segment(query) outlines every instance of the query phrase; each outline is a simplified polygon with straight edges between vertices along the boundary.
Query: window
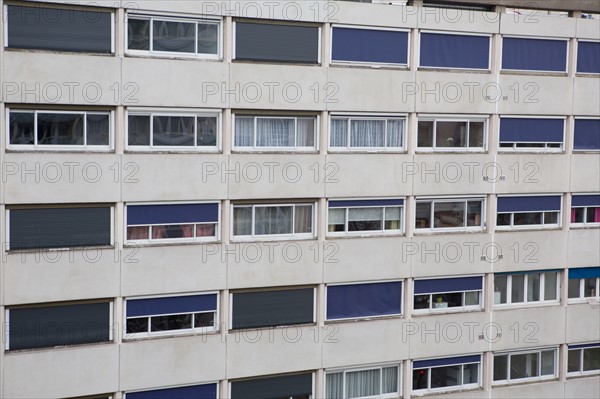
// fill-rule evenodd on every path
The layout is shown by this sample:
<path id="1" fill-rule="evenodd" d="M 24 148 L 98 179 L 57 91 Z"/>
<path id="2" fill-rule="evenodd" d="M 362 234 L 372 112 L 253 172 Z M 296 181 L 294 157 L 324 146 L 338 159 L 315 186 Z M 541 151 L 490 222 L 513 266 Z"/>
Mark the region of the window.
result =
<path id="1" fill-rule="evenodd" d="M 502 70 L 509 70 L 538 71 L 543 72 L 566 72 L 567 67 L 568 41 L 564 40 L 531 38 L 503 37 L 502 46 Z"/>
<path id="2" fill-rule="evenodd" d="M 583 41 L 579 40 L 578 42 L 577 59 L 577 73 L 587 73 L 600 74 L 600 42 Z"/>
<path id="3" fill-rule="evenodd" d="M 500 150 L 527 151 L 537 151 L 558 152 L 563 150 L 564 140 L 564 134 L 565 118 L 534 118 L 512 117 L 500 117 Z"/>
<path id="4" fill-rule="evenodd" d="M 112 148 L 112 113 L 108 112 L 38 110 L 25 110 L 9 109 L 7 119 L 8 145 L 9 149 L 18 149 L 29 150 L 34 149 L 45 150 L 108 150 Z"/>
<path id="5" fill-rule="evenodd" d="M 314 203 L 297 203 L 295 204 L 271 204 L 249 205 L 234 205 L 233 208 L 232 228 L 234 237 L 243 238 L 259 238 L 272 239 L 273 237 L 294 239 L 307 238 L 315 238 L 315 232 L 313 228 L 314 222 Z"/>
<path id="6" fill-rule="evenodd" d="M 593 194 L 589 195 L 572 195 L 571 214 L 571 223 L 575 225 L 574 227 L 579 226 L 596 226 L 600 225 L 600 194 Z"/>
<path id="7" fill-rule="evenodd" d="M 375 64 L 408 65 L 408 41 L 409 33 L 405 31 L 386 29 L 376 29 L 360 27 L 340 26 L 334 26 L 332 29 L 332 62 L 342 62 Z"/>
<path id="8" fill-rule="evenodd" d="M 440 199 L 421 199 L 417 198 L 416 209 L 415 228 L 421 231 L 426 230 L 448 230 L 452 229 L 458 231 L 483 230 L 484 220 L 485 200 L 482 198 L 462 198 Z"/>
<path id="9" fill-rule="evenodd" d="M 432 149 L 438 151 L 450 150 L 451 151 L 465 151 L 474 150 L 479 151 L 484 150 L 486 145 L 487 129 L 486 119 L 474 119 L 438 118 L 419 118 L 418 125 L 418 130 L 417 147 L 420 149 Z"/>
<path id="10" fill-rule="evenodd" d="M 446 391 L 458 389 L 463 389 L 476 388 L 481 386 L 480 377 L 481 359 L 481 355 L 466 356 L 415 361 L 413 363 L 413 373 L 412 390 L 415 394 L 425 391 Z"/>
<path id="11" fill-rule="evenodd" d="M 297 288 L 293 289 L 252 291 L 244 292 L 234 292 L 231 296 L 232 304 L 231 329 L 241 329 L 311 323 L 315 323 L 314 308 L 314 298 L 315 292 L 313 288 Z"/>
<path id="12" fill-rule="evenodd" d="M 134 339 L 169 334 L 218 331 L 218 293 L 213 293 L 205 294 L 178 296 L 171 296 L 140 298 L 128 298 L 125 303 L 126 323 L 126 338 Z"/>
<path id="13" fill-rule="evenodd" d="M 568 352 L 567 371 L 570 376 L 586 374 L 594 374 L 600 372 L 600 343 L 593 343 L 589 344 L 568 345 Z"/>
<path id="14" fill-rule="evenodd" d="M 274 398 L 297 399 L 309 399 L 313 398 L 313 373 L 308 372 L 299 374 L 283 375 L 232 381 L 230 385 L 231 392 L 230 399 L 257 399 Z"/>
<path id="15" fill-rule="evenodd" d="M 209 241 L 216 240 L 219 235 L 219 203 L 177 203 L 175 204 L 138 205 L 127 205 L 126 209 L 127 231 L 127 240 L 144 243 L 178 241 Z"/>
<path id="16" fill-rule="evenodd" d="M 330 140 L 329 144 L 330 150 L 339 151 L 365 150 L 386 151 L 404 151 L 406 117 L 398 117 L 353 116 L 333 115 L 331 119 L 330 134 Z"/>
<path id="17" fill-rule="evenodd" d="M 339 399 L 362 398 L 366 397 L 373 398 L 398 397 L 400 393 L 400 364 L 390 364 L 381 366 L 342 370 L 327 371 L 326 376 L 325 399 Z"/>
<path id="18" fill-rule="evenodd" d="M 185 113 L 171 114 L 147 112 L 129 112 L 127 125 L 128 147 L 133 150 L 172 149 L 211 151 L 218 151 L 219 141 L 219 113 Z"/>
<path id="19" fill-rule="evenodd" d="M 127 50 L 132 53 L 138 52 L 143 53 L 174 55 L 193 55 L 212 58 L 218 58 L 220 53 L 220 25 L 219 21 L 144 16 L 135 14 L 135 16 L 129 15 L 127 21 Z"/>
<path id="20" fill-rule="evenodd" d="M 41 348 L 49 348 L 59 346 L 85 344 L 108 341 L 112 340 L 111 328 L 112 322 L 112 302 L 99 302 L 95 303 L 73 303 L 47 306 L 41 305 L 10 308 L 5 312 L 8 325 L 6 350 L 15 350 Z"/>
<path id="21" fill-rule="evenodd" d="M 9 48 L 48 50 L 74 52 L 114 53 L 112 34 L 113 30 L 113 14 L 109 12 L 92 11 L 91 9 L 77 8 L 72 7 L 66 8 L 33 6 L 6 5 L 7 24 L 6 29 L 7 36 L 5 45 Z"/>
<path id="22" fill-rule="evenodd" d="M 155 399 L 168 398 L 191 399 L 201 398 L 202 399 L 217 399 L 217 383 L 212 383 L 208 384 L 196 385 L 150 390 L 146 391 L 126 392 L 123 399 Z"/>
<path id="23" fill-rule="evenodd" d="M 336 236 L 351 234 L 358 234 L 362 235 L 372 233 L 402 233 L 403 229 L 403 215 L 404 199 L 381 199 L 379 200 L 349 200 L 329 201 L 328 220 L 328 235 L 332 236 Z"/>
<path id="24" fill-rule="evenodd" d="M 493 367 L 493 382 L 500 384 L 505 383 L 520 382 L 524 380 L 532 380 L 551 379 L 557 377 L 557 352 L 556 348 L 547 348 L 549 349 L 534 350 L 494 354 Z"/>
<path id="25" fill-rule="evenodd" d="M 105 246 L 112 245 L 113 213 L 112 207 L 106 206 L 92 206 L 88 207 L 67 207 L 11 208 L 7 211 L 9 244 L 8 249 L 13 250 L 18 250 L 48 248 L 64 248 L 94 246 Z"/>
<path id="26" fill-rule="evenodd" d="M 511 304 L 532 304 L 548 302 L 555 303 L 559 301 L 560 277 L 560 271 L 551 270 L 549 271 L 538 271 L 511 273 L 496 273 L 494 277 L 494 305 Z"/>
<path id="27" fill-rule="evenodd" d="M 349 319 L 396 315 L 402 315 L 402 281 L 393 281 L 391 282 L 365 283 L 355 284 L 331 285 L 327 285 L 327 309 L 326 320 L 332 320 Z"/>
<path id="28" fill-rule="evenodd" d="M 600 267 L 589 267 L 585 268 L 572 268 L 568 270 L 568 298 L 571 299 L 599 298 L 600 284 Z"/>
<path id="29" fill-rule="evenodd" d="M 241 22 L 237 21 L 234 26 L 235 36 L 234 42 L 235 46 L 234 55 L 235 60 L 299 63 L 318 64 L 320 60 L 320 29 L 315 26 L 296 24 L 276 24 Z"/>
<path id="30" fill-rule="evenodd" d="M 574 133 L 574 151 L 596 151 L 600 150 L 600 119 L 575 118 Z"/>
<path id="31" fill-rule="evenodd" d="M 234 143 L 234 149 L 253 150 L 274 150 L 278 151 L 287 150 L 317 150 L 317 116 L 263 116 L 235 115 Z"/>
<path id="32" fill-rule="evenodd" d="M 490 63 L 490 37 L 462 34 L 454 34 L 427 32 L 420 33 L 420 67 L 475 69 L 488 70 Z"/>
<path id="33" fill-rule="evenodd" d="M 497 230 L 503 230 L 526 228 L 553 228 L 560 227 L 561 223 L 561 215 L 562 195 L 548 195 L 546 196 L 531 196 L 507 197 L 503 196 L 497 198 Z"/>
<path id="34" fill-rule="evenodd" d="M 435 279 L 418 279 L 414 281 L 414 313 L 433 312 L 443 310 L 457 310 L 482 309 L 483 277 L 477 276 L 475 277 L 441 278 Z"/>

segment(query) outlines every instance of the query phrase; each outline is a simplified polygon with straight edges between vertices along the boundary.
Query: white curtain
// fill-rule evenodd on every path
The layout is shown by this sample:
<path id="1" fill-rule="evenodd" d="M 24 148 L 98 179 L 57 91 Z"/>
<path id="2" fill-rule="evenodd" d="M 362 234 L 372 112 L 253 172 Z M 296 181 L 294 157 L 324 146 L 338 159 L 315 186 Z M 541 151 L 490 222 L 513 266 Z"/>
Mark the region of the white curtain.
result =
<path id="1" fill-rule="evenodd" d="M 235 117 L 235 133 L 234 142 L 235 146 L 242 147 L 254 146 L 254 117 Z"/>
<path id="2" fill-rule="evenodd" d="M 252 235 L 252 207 L 235 207 L 233 217 L 233 234 L 237 236 L 238 235 Z"/>
<path id="3" fill-rule="evenodd" d="M 296 144 L 297 147 L 314 147 L 315 143 L 315 118 L 298 118 L 297 121 Z"/>
<path id="4" fill-rule="evenodd" d="M 332 147 L 347 147 L 348 143 L 348 119 L 340 119 L 336 118 L 331 120 L 330 145 Z"/>
<path id="5" fill-rule="evenodd" d="M 272 118 L 257 118 L 256 146 L 261 147 L 293 147 L 295 143 L 294 138 L 294 119 Z"/>
<path id="6" fill-rule="evenodd" d="M 313 208 L 310 204 L 306 206 L 295 206 L 295 224 L 294 233 L 308 233 L 312 232 Z"/>
<path id="7" fill-rule="evenodd" d="M 328 373 L 326 376 L 326 393 L 325 395 L 326 399 L 343 399 L 343 373 Z"/>
<path id="8" fill-rule="evenodd" d="M 255 207 L 255 235 L 278 234 L 290 234 L 293 232 L 292 225 L 292 206 L 280 206 L 264 207 Z"/>
<path id="9" fill-rule="evenodd" d="M 387 140 L 386 147 L 402 147 L 402 140 L 404 125 L 404 121 L 399 119 L 387 120 Z"/>
<path id="10" fill-rule="evenodd" d="M 351 147 L 385 147 L 385 128 L 386 120 L 352 120 L 351 124 L 350 143 Z"/>
<path id="11" fill-rule="evenodd" d="M 381 221 L 382 217 L 383 209 L 381 208 L 350 208 L 349 213 L 349 218 L 348 216 L 349 221 Z"/>
<path id="12" fill-rule="evenodd" d="M 398 367 L 387 367 L 382 369 L 382 394 L 393 393 L 398 392 Z"/>
<path id="13" fill-rule="evenodd" d="M 366 370 L 346 373 L 346 398 L 352 398 L 379 395 L 380 385 L 380 369 L 376 369 L 372 370 Z"/>

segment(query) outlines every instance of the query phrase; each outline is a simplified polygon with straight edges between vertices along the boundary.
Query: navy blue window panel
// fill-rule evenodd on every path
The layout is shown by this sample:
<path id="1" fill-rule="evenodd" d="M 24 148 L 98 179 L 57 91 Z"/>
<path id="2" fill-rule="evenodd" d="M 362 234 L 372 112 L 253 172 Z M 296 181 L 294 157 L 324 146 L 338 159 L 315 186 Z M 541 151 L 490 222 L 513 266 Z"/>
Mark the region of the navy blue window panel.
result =
<path id="1" fill-rule="evenodd" d="M 575 119 L 574 138 L 574 150 L 600 150 L 600 119 Z"/>
<path id="2" fill-rule="evenodd" d="M 457 278 L 439 279 L 415 280 L 414 293 L 417 294 L 440 293 L 449 292 L 482 290 L 482 277 L 478 276 L 476 277 L 465 277 Z"/>
<path id="3" fill-rule="evenodd" d="M 408 44 L 408 33 L 399 31 L 360 29 L 337 27 L 333 29 L 332 50 L 332 59 L 336 61 L 350 61 L 401 64 L 407 64 Z"/>
<path id="4" fill-rule="evenodd" d="M 560 272 L 563 270 L 561 269 L 543 269 L 541 270 L 520 271 L 514 272 L 499 272 L 494 274 L 499 275 L 517 275 L 532 274 L 537 273 L 556 272 Z"/>
<path id="5" fill-rule="evenodd" d="M 420 39 L 421 43 L 420 48 L 420 66 L 431 67 L 463 68 L 472 69 L 489 69 L 489 52 L 490 38 L 486 36 L 458 35 L 433 33 L 421 33 Z"/>
<path id="6" fill-rule="evenodd" d="M 404 206 L 404 199 L 382 199 L 380 200 L 353 200 L 331 201 L 329 203 L 329 208 L 334 208 L 357 207 L 369 207 L 392 206 Z"/>
<path id="7" fill-rule="evenodd" d="M 600 73 L 600 42 L 594 42 L 578 41 L 577 60 L 577 72 L 586 73 Z"/>
<path id="8" fill-rule="evenodd" d="M 189 223 L 201 223 L 218 222 L 218 204 L 212 203 L 210 204 L 182 204 L 160 205 L 133 205 L 127 206 L 127 223 L 129 226 L 134 225 L 168 224 Z"/>
<path id="9" fill-rule="evenodd" d="M 327 319 L 337 319 L 361 317 L 392 315 L 401 313 L 401 307 L 402 289 L 401 282 L 385 282 L 383 283 L 371 283 L 333 286 L 328 286 L 327 291 Z"/>
<path id="10" fill-rule="evenodd" d="M 562 72 L 566 72 L 567 46 L 567 40 L 561 40 L 515 38 L 504 37 L 502 45 L 502 69 Z"/>
<path id="11" fill-rule="evenodd" d="M 598 267 L 593 267 L 579 268 L 569 269 L 568 274 L 568 278 L 571 279 L 597 278 L 600 277 L 600 266 Z"/>
<path id="12" fill-rule="evenodd" d="M 532 118 L 518 118 L 502 117 L 500 123 L 500 142 L 539 142 L 562 143 L 564 134 L 564 119 Z"/>
<path id="13" fill-rule="evenodd" d="M 171 388 L 161 389 L 149 391 L 126 393 L 126 399 L 166 399 L 170 398 L 185 399 L 216 399 L 217 395 L 217 383 L 208 384 Z"/>
<path id="14" fill-rule="evenodd" d="M 312 373 L 272 377 L 240 381 L 233 381 L 231 384 L 231 399 L 277 399 L 295 397 L 307 397 L 312 394 Z"/>
<path id="15" fill-rule="evenodd" d="M 513 197 L 498 197 L 497 210 L 498 213 L 515 212 L 528 212 L 551 211 L 560 211 L 561 207 L 561 195 L 554 195 L 550 196 L 525 196 L 521 197 L 517 196 Z"/>
<path id="16" fill-rule="evenodd" d="M 132 300 L 127 300 L 127 317 L 138 317 L 165 314 L 173 314 L 212 311 L 216 311 L 217 307 L 217 294 L 207 294 L 203 295 L 183 296 L 173 297 L 155 298 Z"/>
<path id="17" fill-rule="evenodd" d="M 585 344 L 569 345 L 568 347 L 569 351 L 571 349 L 577 349 L 594 347 L 598 347 L 600 346 L 600 342 L 597 343 Z"/>
<path id="18" fill-rule="evenodd" d="M 481 355 L 473 355 L 471 356 L 466 356 L 447 358 L 432 359 L 428 360 L 414 361 L 413 364 L 413 369 L 414 369 L 445 366 L 461 364 L 481 362 Z"/>
<path id="19" fill-rule="evenodd" d="M 592 206 L 596 207 L 600 206 L 600 194 L 594 194 L 590 195 L 573 195 L 572 200 L 572 206 L 576 207 L 579 206 Z"/>

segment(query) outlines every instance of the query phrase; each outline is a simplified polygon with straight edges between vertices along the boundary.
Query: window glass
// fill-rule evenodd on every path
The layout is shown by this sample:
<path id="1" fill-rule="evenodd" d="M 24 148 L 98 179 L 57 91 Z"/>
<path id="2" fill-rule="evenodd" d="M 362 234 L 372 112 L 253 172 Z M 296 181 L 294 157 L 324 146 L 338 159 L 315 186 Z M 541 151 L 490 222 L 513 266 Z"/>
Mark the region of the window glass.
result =
<path id="1" fill-rule="evenodd" d="M 461 122 L 441 121 L 437 121 L 436 147 L 467 147 L 467 122 L 459 121 Z"/>
<path id="2" fill-rule="evenodd" d="M 516 274 L 511 276 L 512 278 L 512 291 L 511 302 L 513 303 L 520 302 L 524 302 L 524 282 L 525 276 Z"/>
<path id="3" fill-rule="evenodd" d="M 499 381 L 508 379 L 508 373 L 507 375 L 508 367 L 508 355 L 494 355 L 493 376 L 493 381 Z"/>
<path id="4" fill-rule="evenodd" d="M 463 227 L 464 225 L 465 202 L 437 202 L 434 207 L 434 228 Z"/>
<path id="5" fill-rule="evenodd" d="M 128 18 L 127 24 L 128 30 L 128 49 L 137 50 L 150 50 L 150 20 L 140 19 Z"/>
<path id="6" fill-rule="evenodd" d="M 583 371 L 600 370 L 600 346 L 595 348 L 588 348 L 584 349 L 583 354 Z"/>
<path id="7" fill-rule="evenodd" d="M 154 51 L 163 51 L 189 53 L 195 53 L 195 23 L 174 22 L 155 20 L 153 22 L 153 47 Z"/>
<path id="8" fill-rule="evenodd" d="M 548 272 L 543 274 L 545 279 L 544 284 L 544 300 L 557 300 L 557 294 L 558 272 Z"/>
<path id="9" fill-rule="evenodd" d="M 433 147 L 433 135 L 434 121 L 418 121 L 418 142 L 417 147 Z"/>
<path id="10" fill-rule="evenodd" d="M 581 365 L 581 350 L 569 350 L 568 353 L 568 360 L 567 362 L 568 372 L 576 372 L 580 371 Z"/>

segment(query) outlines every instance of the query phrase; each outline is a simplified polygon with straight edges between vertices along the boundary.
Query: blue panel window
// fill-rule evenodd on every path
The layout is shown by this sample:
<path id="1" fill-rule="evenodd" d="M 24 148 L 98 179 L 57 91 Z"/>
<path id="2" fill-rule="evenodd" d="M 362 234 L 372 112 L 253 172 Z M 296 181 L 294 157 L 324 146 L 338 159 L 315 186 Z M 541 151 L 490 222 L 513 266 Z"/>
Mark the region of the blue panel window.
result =
<path id="1" fill-rule="evenodd" d="M 413 361 L 412 386 L 412 392 L 426 392 L 430 391 L 434 392 L 443 391 L 474 389 L 481 386 L 481 355 L 473 355 L 457 357 Z"/>
<path id="2" fill-rule="evenodd" d="M 440 33 L 429 33 L 423 32 L 420 36 L 420 67 L 447 68 L 476 69 L 489 70 L 490 46 L 490 36 L 463 35 Z"/>
<path id="3" fill-rule="evenodd" d="M 594 343 L 569 345 L 568 350 L 567 371 L 570 376 L 578 375 L 595 374 L 600 372 L 600 342 L 596 342 Z"/>
<path id="4" fill-rule="evenodd" d="M 398 281 L 392 282 L 369 283 L 340 285 L 331 285 L 327 287 L 327 320 L 346 319 L 355 318 L 398 315 L 402 314 L 402 282 Z"/>
<path id="5" fill-rule="evenodd" d="M 600 42 L 596 42 L 578 41 L 577 62 L 577 73 L 585 73 L 600 74 Z"/>
<path id="6" fill-rule="evenodd" d="M 553 228 L 561 226 L 562 195 L 533 195 L 531 196 L 504 196 L 498 197 L 497 204 L 497 229 L 503 229 L 534 228 Z"/>
<path id="7" fill-rule="evenodd" d="M 579 151 L 596 151 L 600 150 L 600 119 L 591 119 L 575 118 L 574 135 L 574 150 Z"/>
<path id="8" fill-rule="evenodd" d="M 483 277 L 479 276 L 473 277 L 442 278 L 436 279 L 422 279 L 414 281 L 414 307 L 415 313 L 435 311 L 482 309 Z"/>
<path id="9" fill-rule="evenodd" d="M 512 305 L 538 304 L 541 302 L 552 302 L 556 303 L 559 299 L 560 279 L 561 271 L 556 269 L 554 270 L 538 270 L 522 272 L 496 273 L 494 277 L 494 305 Z"/>
<path id="10" fill-rule="evenodd" d="M 390 64 L 407 65 L 408 61 L 408 32 L 392 30 L 341 27 L 334 27 L 332 34 L 332 61 L 339 62 L 376 63 Z"/>
<path id="11" fill-rule="evenodd" d="M 522 150 L 561 151 L 563 147 L 564 140 L 565 118 L 532 118 L 510 117 L 501 117 L 500 124 L 500 149 Z"/>
<path id="12" fill-rule="evenodd" d="M 401 233 L 403 230 L 403 221 L 404 199 L 374 199 L 372 200 L 341 200 L 329 201 L 328 222 L 328 235 L 332 236 L 336 236 L 358 234 L 364 235 L 364 234 Z"/>
<path id="13" fill-rule="evenodd" d="M 566 72 L 567 53 L 568 41 L 564 40 L 536 39 L 524 38 L 504 37 L 502 45 L 502 69 L 509 70 L 521 70 L 551 72 Z"/>
<path id="14" fill-rule="evenodd" d="M 178 203 L 174 204 L 126 205 L 127 216 L 127 240 L 133 242 L 148 242 L 209 241 L 218 239 L 219 203 Z"/>
<path id="15" fill-rule="evenodd" d="M 126 338 L 139 338 L 150 337 L 158 335 L 214 331 L 218 331 L 218 293 L 213 293 L 178 296 L 169 296 L 146 298 L 132 298 L 126 300 Z"/>
<path id="16" fill-rule="evenodd" d="M 195 385 L 180 387 L 176 387 L 152 390 L 135 392 L 131 392 L 125 393 L 125 399 L 163 399 L 167 398 L 188 399 L 217 399 L 217 383 L 211 383 L 209 384 Z"/>
<path id="17" fill-rule="evenodd" d="M 587 298 L 600 298 L 599 290 L 600 288 L 600 267 L 586 267 L 582 268 L 572 268 L 568 270 L 568 299 L 579 299 L 583 300 Z"/>
<path id="18" fill-rule="evenodd" d="M 596 226 L 600 225 L 600 194 L 588 194 L 578 195 L 574 194 L 572 197 L 571 210 L 571 223 L 573 227 L 588 226 Z"/>

